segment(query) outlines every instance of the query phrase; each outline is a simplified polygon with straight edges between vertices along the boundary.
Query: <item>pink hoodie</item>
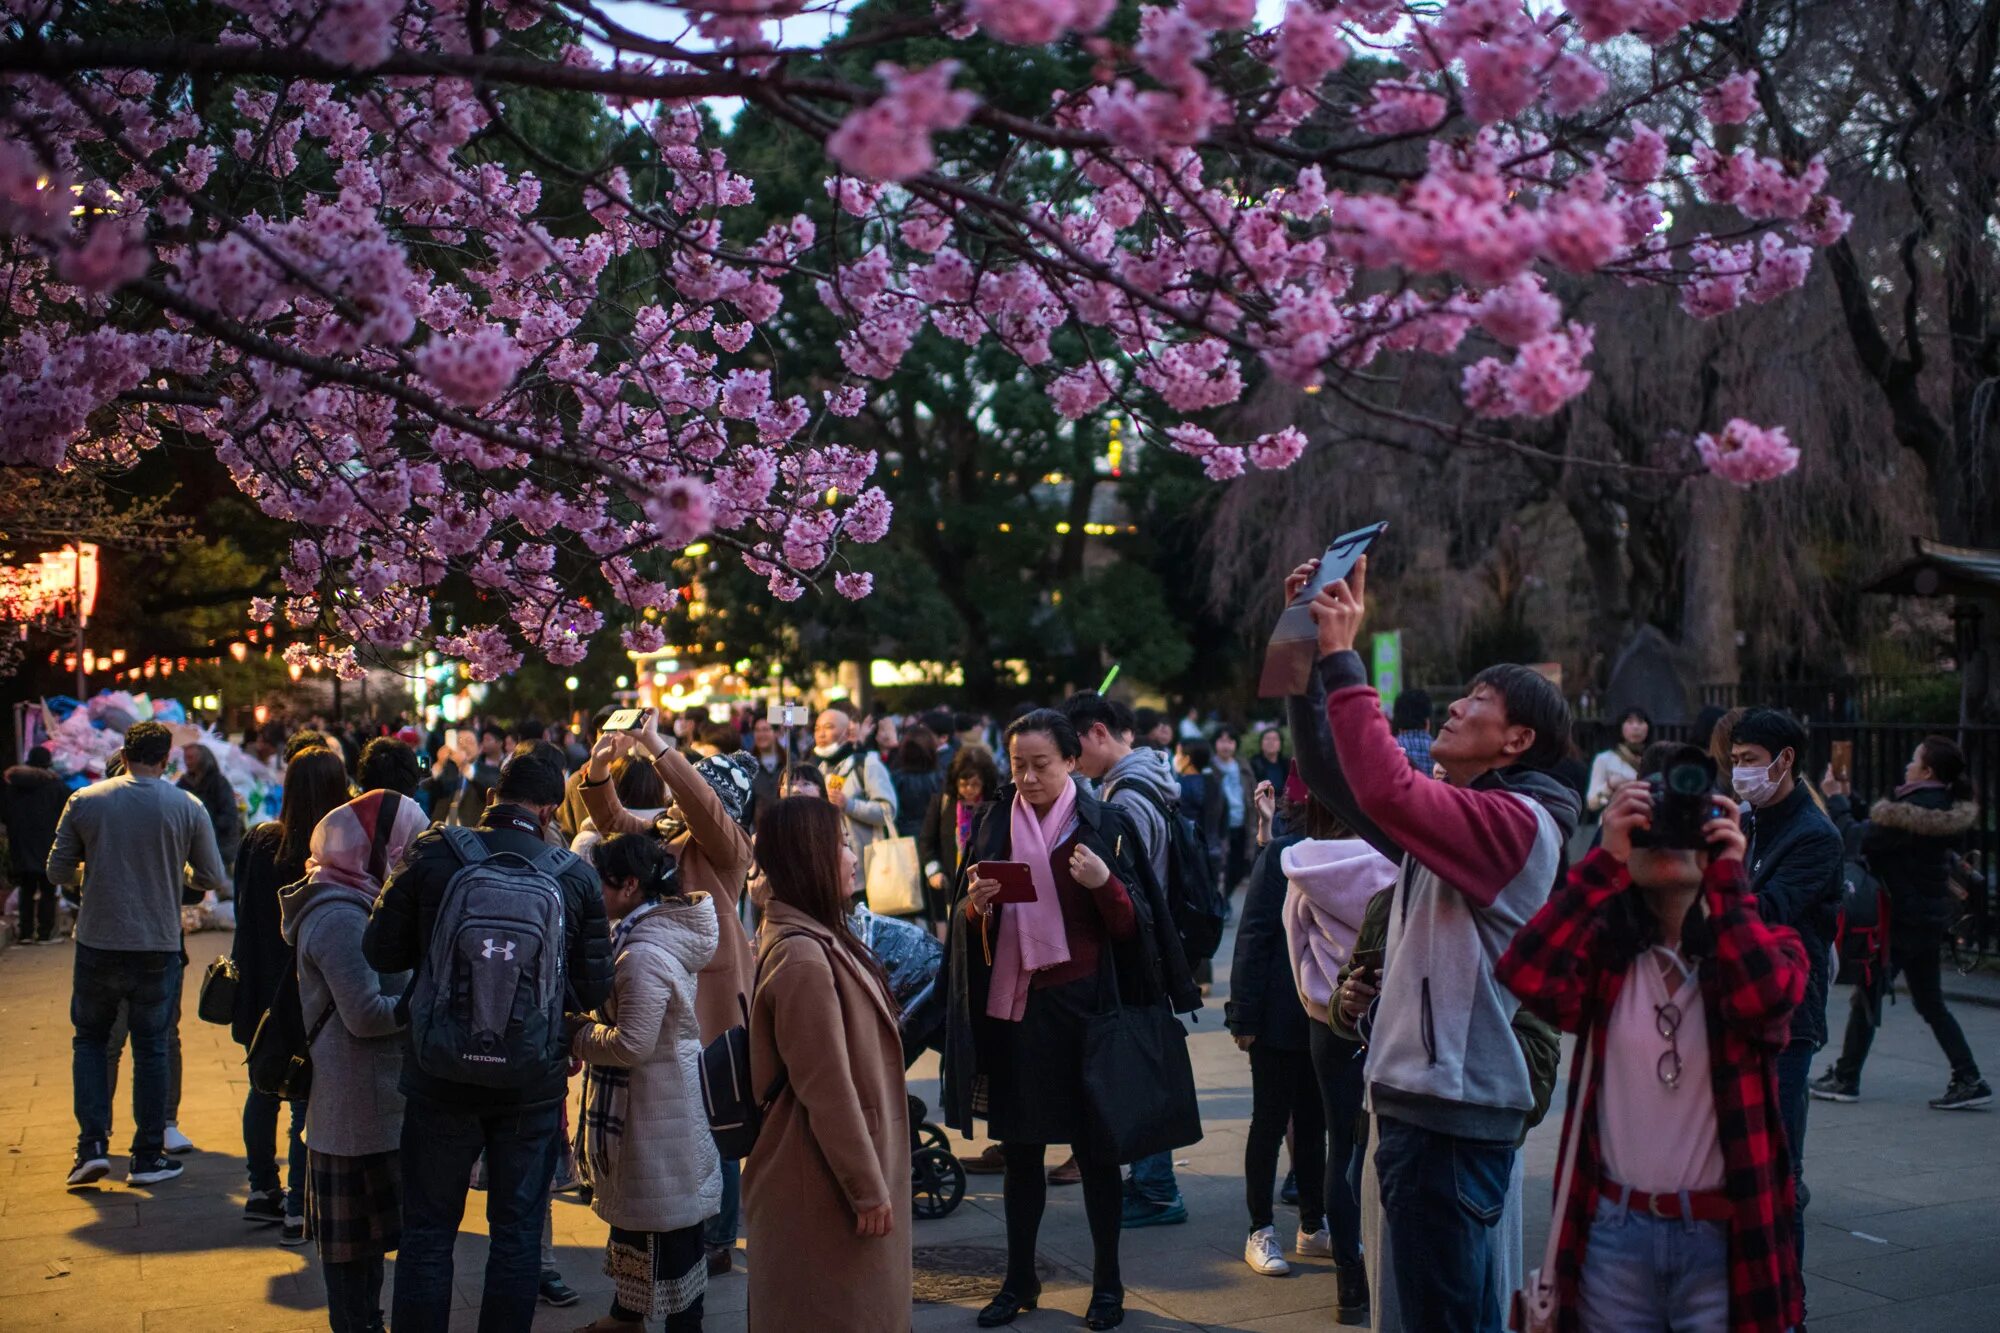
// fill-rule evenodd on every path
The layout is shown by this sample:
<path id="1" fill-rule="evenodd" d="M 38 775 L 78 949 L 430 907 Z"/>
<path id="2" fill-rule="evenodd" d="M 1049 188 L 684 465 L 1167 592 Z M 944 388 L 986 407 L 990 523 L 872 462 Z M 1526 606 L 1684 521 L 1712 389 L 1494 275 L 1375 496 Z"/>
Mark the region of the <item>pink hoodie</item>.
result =
<path id="1" fill-rule="evenodd" d="M 1396 883 L 1398 867 L 1360 839 L 1299 841 L 1283 851 L 1281 863 L 1290 887 L 1282 910 L 1293 974 L 1302 1003 L 1315 1021 L 1326 1023 L 1338 970 L 1351 956 L 1368 902 L 1378 893 Z"/>

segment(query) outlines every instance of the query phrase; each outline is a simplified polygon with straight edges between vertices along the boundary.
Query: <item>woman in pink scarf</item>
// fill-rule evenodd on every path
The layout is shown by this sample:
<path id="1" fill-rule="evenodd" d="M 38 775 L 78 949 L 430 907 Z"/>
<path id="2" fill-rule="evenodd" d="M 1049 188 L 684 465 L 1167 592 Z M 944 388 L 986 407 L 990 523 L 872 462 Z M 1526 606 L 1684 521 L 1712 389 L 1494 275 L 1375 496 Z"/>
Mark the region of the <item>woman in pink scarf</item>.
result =
<path id="1" fill-rule="evenodd" d="M 980 811 L 960 877 L 960 904 L 953 917 L 953 955 L 965 984 L 952 1003 L 970 1011 L 971 1050 L 947 1046 L 947 1103 L 956 1088 L 969 1088 L 969 1114 L 950 1113 L 954 1127 L 971 1134 L 971 1117 L 982 1116 L 1002 1148 L 1009 1265 L 1000 1293 L 977 1316 L 980 1328 L 1004 1326 L 1039 1302 L 1034 1249 L 1046 1198 L 1045 1150 L 1050 1143 L 1073 1146 L 1094 1246 L 1093 1292 L 1084 1323 L 1092 1329 L 1112 1328 L 1124 1319 L 1118 1247 L 1123 1188 L 1115 1155 L 1090 1131 L 1082 1085 L 1085 1030 L 1092 1015 L 1108 1007 L 1113 970 L 1126 1003 L 1164 1002 L 1156 959 L 1149 953 L 1151 900 L 1141 888 L 1137 835 L 1119 810 L 1088 793 L 1074 777 L 1081 744 L 1069 721 L 1053 710 L 1037 710 L 1012 725 L 1006 737 L 1013 784 Z M 1036 894 L 1032 903 L 996 903 L 1000 880 L 981 872 L 985 863 L 1025 862 Z"/>

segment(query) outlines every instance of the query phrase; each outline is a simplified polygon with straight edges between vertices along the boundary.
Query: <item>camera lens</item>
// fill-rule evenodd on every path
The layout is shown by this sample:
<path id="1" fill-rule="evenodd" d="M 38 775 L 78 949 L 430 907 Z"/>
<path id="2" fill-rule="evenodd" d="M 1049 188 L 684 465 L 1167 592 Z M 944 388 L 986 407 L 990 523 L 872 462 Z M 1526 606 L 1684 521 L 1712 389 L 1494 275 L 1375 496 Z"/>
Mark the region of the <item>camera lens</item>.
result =
<path id="1" fill-rule="evenodd" d="M 1706 771 L 1698 765 L 1682 764 L 1670 768 L 1666 775 L 1668 789 L 1677 795 L 1688 796 L 1704 795 L 1709 789 L 1709 780 Z"/>

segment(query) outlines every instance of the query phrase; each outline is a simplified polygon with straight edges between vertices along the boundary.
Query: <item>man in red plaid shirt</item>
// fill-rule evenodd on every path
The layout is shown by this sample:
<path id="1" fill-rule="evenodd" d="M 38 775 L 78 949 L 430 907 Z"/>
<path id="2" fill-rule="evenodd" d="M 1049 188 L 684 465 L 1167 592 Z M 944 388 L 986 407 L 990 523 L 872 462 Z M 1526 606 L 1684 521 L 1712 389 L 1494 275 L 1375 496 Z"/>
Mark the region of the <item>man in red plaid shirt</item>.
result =
<path id="1" fill-rule="evenodd" d="M 1733 1333 L 1784 1333 L 1803 1318 L 1803 1290 L 1794 1247 L 1795 1199 L 1787 1142 L 1777 1102 L 1776 1061 L 1807 983 L 1808 962 L 1796 931 L 1763 922 L 1743 872 L 1745 841 L 1734 804 L 1713 792 L 1713 772 L 1702 752 L 1681 746 L 1661 767 L 1701 766 L 1711 802 L 1702 848 L 1634 846 L 1633 831 L 1654 827 L 1654 796 L 1645 780 L 1624 784 L 1605 813 L 1603 841 L 1519 932 L 1495 971 L 1526 1007 L 1589 1044 L 1573 1060 L 1564 1141 L 1579 1135 L 1566 1196 L 1557 1200 L 1556 1286 L 1559 1329 L 1728 1328 Z"/>

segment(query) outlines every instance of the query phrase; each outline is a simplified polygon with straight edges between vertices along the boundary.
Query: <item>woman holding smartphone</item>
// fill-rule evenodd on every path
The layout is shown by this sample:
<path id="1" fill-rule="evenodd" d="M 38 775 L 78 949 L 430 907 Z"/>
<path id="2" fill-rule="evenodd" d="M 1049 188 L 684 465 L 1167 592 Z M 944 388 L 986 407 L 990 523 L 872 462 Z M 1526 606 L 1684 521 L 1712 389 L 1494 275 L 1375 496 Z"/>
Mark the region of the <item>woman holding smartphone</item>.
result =
<path id="1" fill-rule="evenodd" d="M 944 1099 L 948 1124 L 970 1137 L 978 1115 L 1003 1148 L 1008 1264 L 1001 1290 L 976 1318 L 980 1328 L 1004 1326 L 1039 1303 L 1034 1250 L 1046 1199 L 1045 1151 L 1052 1142 L 1074 1148 L 1094 1248 L 1093 1286 L 1084 1324 L 1091 1329 L 1115 1328 L 1125 1318 L 1118 1250 L 1123 1191 L 1116 1154 L 1091 1128 L 1083 1087 L 1085 1032 L 1093 1015 L 1108 1007 L 1114 983 L 1127 1006 L 1168 1003 L 1185 1012 L 1200 1005 L 1184 956 L 1133 828 L 1120 809 L 1091 795 L 1074 778 L 1082 746 L 1064 715 L 1044 708 L 1015 721 L 1006 734 L 1013 784 L 980 810 L 966 851 L 951 922 L 952 994 L 944 1057 Z"/>

